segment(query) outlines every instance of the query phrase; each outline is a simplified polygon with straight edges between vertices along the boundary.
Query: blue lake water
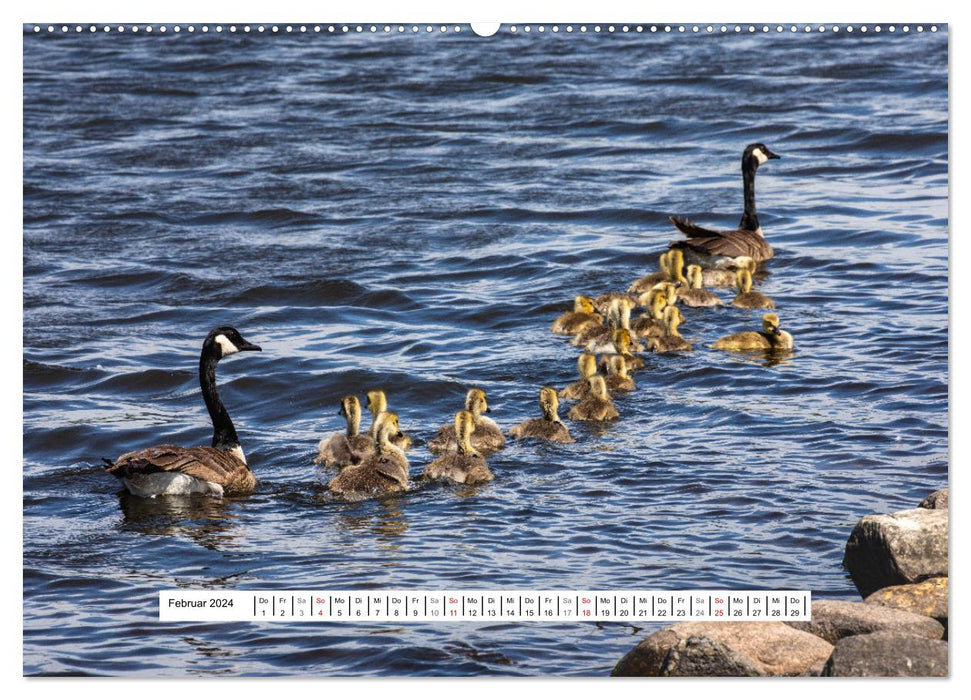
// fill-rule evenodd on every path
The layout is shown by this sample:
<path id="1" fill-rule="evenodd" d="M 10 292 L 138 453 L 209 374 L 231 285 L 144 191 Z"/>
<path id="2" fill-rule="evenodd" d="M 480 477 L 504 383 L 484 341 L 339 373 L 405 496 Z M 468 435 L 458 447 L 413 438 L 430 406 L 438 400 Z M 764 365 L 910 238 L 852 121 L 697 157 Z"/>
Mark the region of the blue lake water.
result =
<path id="1" fill-rule="evenodd" d="M 948 479 L 948 234 L 947 33 L 713 35 L 518 33 L 480 39 L 467 30 L 442 34 L 24 34 L 24 672 L 30 674 L 604 675 L 649 630 L 622 624 L 387 625 L 159 624 L 156 591 L 165 588 L 794 588 L 843 599 L 859 597 L 840 564 L 845 538 L 861 515 L 911 508 Z M 798 350 L 780 365 L 739 358 L 706 347 L 720 335 L 759 326 L 758 311 L 686 309 L 682 332 L 697 348 L 685 356 L 648 356 L 635 392 L 616 401 L 622 418 L 603 430 L 574 425 L 574 445 L 512 444 L 489 460 L 497 480 L 475 491 L 424 485 L 398 498 L 349 504 L 332 501 L 312 460 L 319 438 L 342 429 L 340 396 L 383 386 L 404 430 L 425 441 L 460 408 L 468 385 L 487 390 L 494 419 L 507 428 L 536 414 L 538 387 L 573 382 L 577 350 L 548 328 L 576 294 L 621 290 L 651 269 L 674 233 L 669 213 L 727 229 L 741 215 L 740 153 L 755 140 L 783 156 L 761 168 L 756 186 L 762 226 L 777 252 L 759 289 L 773 297 Z M 143 500 L 122 495 L 100 459 L 158 443 L 207 444 L 212 434 L 196 380 L 199 347 L 210 327 L 232 323 L 265 351 L 220 363 L 220 388 L 260 485 L 248 498 Z M 420 443 L 409 455 L 415 477 L 431 457 Z"/>

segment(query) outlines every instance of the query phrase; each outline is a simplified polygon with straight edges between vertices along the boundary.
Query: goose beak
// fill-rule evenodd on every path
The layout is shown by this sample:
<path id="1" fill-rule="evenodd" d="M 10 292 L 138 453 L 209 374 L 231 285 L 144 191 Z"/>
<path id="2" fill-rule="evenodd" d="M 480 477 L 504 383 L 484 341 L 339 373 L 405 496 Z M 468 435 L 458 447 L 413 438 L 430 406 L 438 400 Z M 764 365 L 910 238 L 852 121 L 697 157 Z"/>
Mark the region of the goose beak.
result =
<path id="1" fill-rule="evenodd" d="M 778 155 L 770 151 L 766 148 L 764 152 L 768 159 L 781 159 L 781 156 Z"/>
<path id="2" fill-rule="evenodd" d="M 258 345 L 249 342 L 245 340 L 237 346 L 239 351 L 262 351 L 262 348 Z"/>
<path id="3" fill-rule="evenodd" d="M 398 431 L 395 437 L 397 438 L 395 439 L 400 439 L 404 438 L 404 434 L 400 431 Z"/>

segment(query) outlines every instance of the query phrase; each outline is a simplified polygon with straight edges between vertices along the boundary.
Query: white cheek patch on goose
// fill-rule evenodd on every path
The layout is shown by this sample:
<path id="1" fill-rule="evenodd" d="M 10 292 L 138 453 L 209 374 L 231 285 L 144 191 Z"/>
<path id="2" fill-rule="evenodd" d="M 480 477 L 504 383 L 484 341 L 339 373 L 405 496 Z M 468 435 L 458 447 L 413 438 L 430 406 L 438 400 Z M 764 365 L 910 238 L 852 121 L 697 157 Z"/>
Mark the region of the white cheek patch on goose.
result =
<path id="1" fill-rule="evenodd" d="M 215 339 L 216 343 L 220 346 L 222 352 L 222 356 L 228 356 L 239 352 L 239 349 L 223 334 L 218 334 Z"/>
<path id="2" fill-rule="evenodd" d="M 768 157 L 760 148 L 756 148 L 751 152 L 757 159 L 760 165 L 765 163 L 768 159 Z"/>

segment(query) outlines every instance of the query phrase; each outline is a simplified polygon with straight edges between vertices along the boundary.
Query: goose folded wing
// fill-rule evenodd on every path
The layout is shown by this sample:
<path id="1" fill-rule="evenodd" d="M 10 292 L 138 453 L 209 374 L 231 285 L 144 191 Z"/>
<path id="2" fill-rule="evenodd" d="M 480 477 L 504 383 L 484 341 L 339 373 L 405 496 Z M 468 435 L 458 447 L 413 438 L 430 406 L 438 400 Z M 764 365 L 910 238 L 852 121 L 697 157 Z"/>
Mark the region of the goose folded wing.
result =
<path id="1" fill-rule="evenodd" d="M 694 224 L 688 219 L 674 216 L 670 216 L 669 219 L 675 227 L 689 238 L 704 237 L 717 237 L 721 235 L 721 232 Z"/>
<path id="2" fill-rule="evenodd" d="M 684 241 L 675 242 L 671 246 L 680 247 L 686 247 L 709 255 L 733 257 L 747 256 L 759 261 L 772 257 L 772 249 L 765 240 L 755 232 L 738 230 L 739 231 L 728 231 L 713 235 L 701 237 L 694 237 Z"/>
<path id="3" fill-rule="evenodd" d="M 233 476 L 244 466 L 237 457 L 224 450 L 211 447 L 198 447 L 188 448 L 164 445 L 124 454 L 106 470 L 119 478 L 163 472 L 179 472 L 209 482 L 222 484 L 231 481 Z"/>
<path id="4" fill-rule="evenodd" d="M 382 477 L 388 479 L 401 485 L 402 487 L 407 488 L 408 475 L 406 470 L 401 463 L 394 459 L 382 456 L 375 460 L 374 466 L 375 472 Z"/>

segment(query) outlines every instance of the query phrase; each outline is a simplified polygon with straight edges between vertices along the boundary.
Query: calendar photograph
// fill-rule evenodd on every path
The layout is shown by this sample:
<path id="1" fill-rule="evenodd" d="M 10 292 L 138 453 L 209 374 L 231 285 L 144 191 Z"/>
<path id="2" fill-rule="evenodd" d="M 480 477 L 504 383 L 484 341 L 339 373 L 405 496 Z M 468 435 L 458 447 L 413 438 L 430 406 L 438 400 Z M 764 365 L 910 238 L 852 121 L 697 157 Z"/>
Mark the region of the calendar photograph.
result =
<path id="1" fill-rule="evenodd" d="M 948 677 L 949 194 L 948 27 L 946 23 L 764 24 L 44 23 L 23 24 L 23 476 L 23 675 L 149 678 L 310 677 Z"/>

